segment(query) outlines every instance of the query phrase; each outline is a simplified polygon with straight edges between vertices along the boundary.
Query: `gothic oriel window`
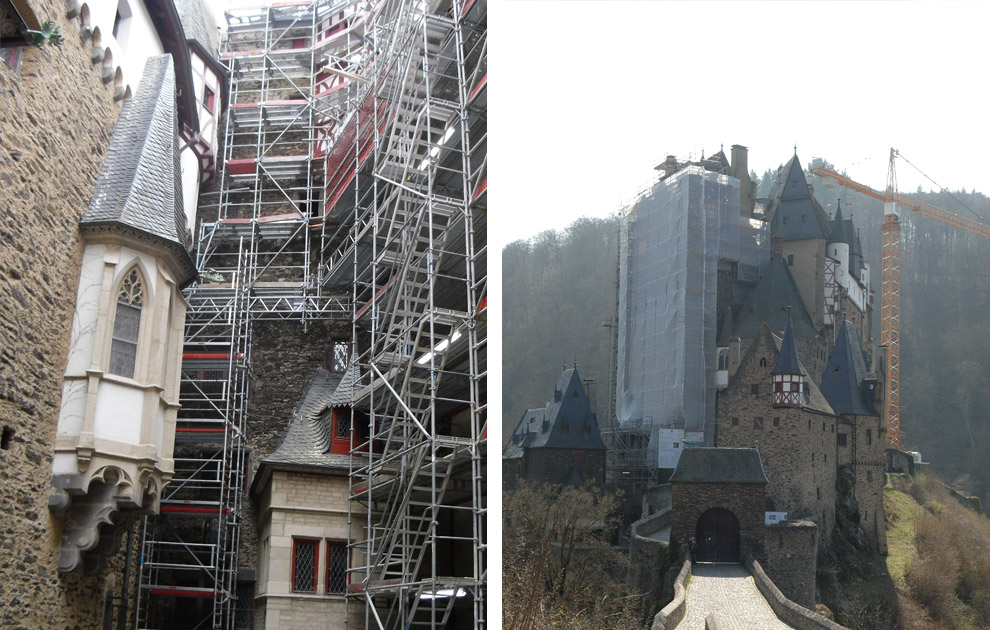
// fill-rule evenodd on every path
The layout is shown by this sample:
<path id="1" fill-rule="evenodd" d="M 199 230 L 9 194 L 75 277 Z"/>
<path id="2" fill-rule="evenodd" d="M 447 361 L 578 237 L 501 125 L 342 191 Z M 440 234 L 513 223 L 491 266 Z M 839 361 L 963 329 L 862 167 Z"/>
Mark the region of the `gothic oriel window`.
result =
<path id="1" fill-rule="evenodd" d="M 137 269 L 132 269 L 121 284 L 116 306 L 112 335 L 112 340 L 108 373 L 130 378 L 134 376 L 141 316 L 144 298 L 143 281 Z"/>

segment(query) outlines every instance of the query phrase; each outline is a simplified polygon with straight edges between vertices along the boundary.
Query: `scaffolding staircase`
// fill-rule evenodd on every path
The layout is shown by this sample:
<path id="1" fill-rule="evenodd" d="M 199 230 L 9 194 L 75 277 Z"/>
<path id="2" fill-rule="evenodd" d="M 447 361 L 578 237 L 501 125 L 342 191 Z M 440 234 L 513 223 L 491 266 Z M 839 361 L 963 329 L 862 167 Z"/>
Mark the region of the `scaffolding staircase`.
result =
<path id="1" fill-rule="evenodd" d="M 354 288 L 355 327 L 370 329 L 370 347 L 357 358 L 365 380 L 356 405 L 368 411 L 370 440 L 351 452 L 368 454 L 352 458 L 351 494 L 354 513 L 367 519 L 351 537 L 361 563 L 351 568 L 351 595 L 365 602 L 369 626 L 384 629 L 485 626 L 485 436 L 484 371 L 486 342 L 484 318 L 486 286 L 484 238 L 486 30 L 484 2 L 384 2 L 375 30 L 376 54 L 368 89 L 343 136 L 350 144 L 338 144 L 328 157 L 326 198 L 339 200 L 329 211 L 351 214 L 351 238 L 329 255 L 324 282 L 350 282 Z M 333 264 L 351 259 L 354 265 Z"/>
<path id="2" fill-rule="evenodd" d="M 144 522 L 137 628 L 249 628 L 247 594 L 238 587 L 239 526 L 246 489 L 246 425 L 254 322 L 348 319 L 359 346 L 360 391 L 354 402 L 355 415 L 368 421 L 351 439 L 349 605 L 363 607 L 369 628 L 484 628 L 486 615 L 486 267 L 486 1 L 288 1 L 272 7 L 230 9 L 222 56 L 231 74 L 216 191 L 201 195 L 195 255 L 202 280 L 185 293 L 188 305 L 174 476 L 163 497 L 161 514 Z"/>

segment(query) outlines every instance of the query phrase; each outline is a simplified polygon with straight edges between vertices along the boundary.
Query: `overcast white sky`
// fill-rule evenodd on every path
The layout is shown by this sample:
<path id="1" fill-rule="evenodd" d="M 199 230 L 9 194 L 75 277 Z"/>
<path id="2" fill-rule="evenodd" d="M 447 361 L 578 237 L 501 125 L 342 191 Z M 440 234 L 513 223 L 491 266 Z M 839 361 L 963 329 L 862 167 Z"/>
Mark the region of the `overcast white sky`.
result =
<path id="1" fill-rule="evenodd" d="M 610 215 L 655 179 L 654 167 L 668 154 L 697 158 L 738 143 L 749 147 L 749 166 L 759 174 L 788 160 L 796 147 L 803 164 L 823 156 L 856 179 L 881 190 L 885 183 L 889 150 L 892 146 L 945 187 L 990 192 L 990 175 L 983 157 L 988 143 L 986 71 L 989 59 L 986 31 L 990 9 L 984 3 L 877 2 L 555 2 L 489 0 L 490 67 L 489 156 L 491 174 L 489 247 L 497 251 L 513 240 L 565 227 L 578 217 Z M 899 188 L 906 192 L 931 187 L 908 164 L 898 162 Z"/>

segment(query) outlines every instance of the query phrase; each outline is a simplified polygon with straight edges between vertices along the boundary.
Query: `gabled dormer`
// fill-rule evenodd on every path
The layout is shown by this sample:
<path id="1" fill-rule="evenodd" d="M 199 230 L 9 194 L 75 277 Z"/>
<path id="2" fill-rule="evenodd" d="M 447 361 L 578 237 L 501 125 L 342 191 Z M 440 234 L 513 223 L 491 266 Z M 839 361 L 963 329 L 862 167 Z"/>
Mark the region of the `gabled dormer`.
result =
<path id="1" fill-rule="evenodd" d="M 788 316 L 781 346 L 777 361 L 772 372 L 773 393 L 772 404 L 774 408 L 787 407 L 801 407 L 804 399 L 804 379 L 797 353 L 790 317 Z"/>

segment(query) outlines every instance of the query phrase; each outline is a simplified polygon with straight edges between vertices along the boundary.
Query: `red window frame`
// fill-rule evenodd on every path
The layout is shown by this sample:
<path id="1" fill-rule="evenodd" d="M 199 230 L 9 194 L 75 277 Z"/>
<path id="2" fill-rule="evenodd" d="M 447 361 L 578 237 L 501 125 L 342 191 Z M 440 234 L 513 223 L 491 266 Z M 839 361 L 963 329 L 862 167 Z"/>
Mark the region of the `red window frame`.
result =
<path id="1" fill-rule="evenodd" d="M 738 426 L 739 424 L 739 418 L 737 417 L 731 417 L 731 425 L 734 426 Z"/>
<path id="2" fill-rule="evenodd" d="M 762 430 L 763 428 L 763 417 L 754 417 L 754 429 L 757 429 Z"/>
<path id="3" fill-rule="evenodd" d="M 326 540 L 326 560 L 324 593 L 332 595 L 346 595 L 347 587 L 350 583 L 350 573 L 346 570 L 350 568 L 351 555 L 350 550 L 346 548 L 346 542 L 342 541 L 338 541 Z M 331 591 L 331 578 L 330 574 L 331 566 L 331 547 L 341 548 L 345 548 L 347 561 L 346 559 L 344 577 L 345 575 L 345 587 L 343 591 Z"/>
<path id="4" fill-rule="evenodd" d="M 297 538 L 293 538 L 292 562 L 291 575 L 291 591 L 301 593 L 317 593 L 318 587 L 319 552 L 320 544 L 318 539 Z M 304 590 L 296 588 L 296 575 L 298 552 L 299 546 L 304 545 L 312 545 L 314 554 L 313 561 L 313 586 L 312 590 Z"/>
<path id="5" fill-rule="evenodd" d="M 214 91 L 208 86 L 204 86 L 204 91 L 203 104 L 211 113 L 215 111 L 215 101 L 216 95 Z"/>
<path id="6" fill-rule="evenodd" d="M 337 407 L 332 409 L 332 427 L 330 453 L 346 455 L 350 453 L 350 432 L 353 425 L 353 413 L 351 407 Z M 339 437 L 339 429 L 342 429 L 341 422 L 347 421 L 346 432 L 346 437 Z"/>

